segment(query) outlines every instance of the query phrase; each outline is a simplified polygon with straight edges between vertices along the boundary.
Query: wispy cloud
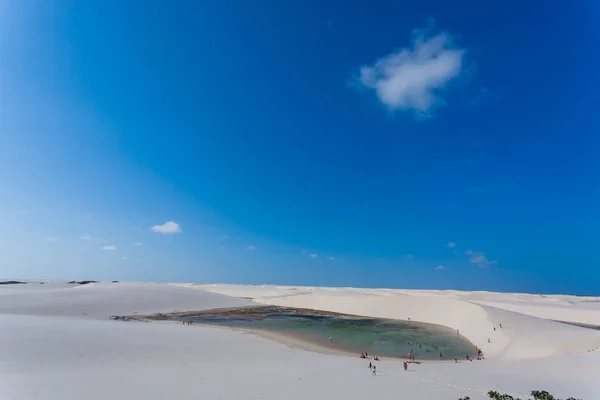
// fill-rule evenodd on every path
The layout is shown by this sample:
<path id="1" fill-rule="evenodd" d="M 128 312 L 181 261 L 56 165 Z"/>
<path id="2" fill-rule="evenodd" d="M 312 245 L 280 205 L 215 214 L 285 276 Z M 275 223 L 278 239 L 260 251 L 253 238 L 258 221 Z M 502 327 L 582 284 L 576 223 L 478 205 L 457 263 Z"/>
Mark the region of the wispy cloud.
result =
<path id="1" fill-rule="evenodd" d="M 404 258 L 408 260 L 412 260 L 416 257 L 412 254 L 407 254 L 403 256 L 405 257 Z"/>
<path id="2" fill-rule="evenodd" d="M 327 258 L 329 259 L 327 260 L 331 261 L 335 261 L 335 257 L 331 256 Z"/>
<path id="3" fill-rule="evenodd" d="M 445 245 L 445 247 L 450 248 L 454 248 L 456 247 L 456 243 L 451 241 L 449 242 Z"/>
<path id="4" fill-rule="evenodd" d="M 443 265 L 440 265 L 434 268 L 435 271 L 439 271 L 447 268 Z"/>
<path id="5" fill-rule="evenodd" d="M 310 257 L 314 259 L 318 257 L 318 254 L 314 253 L 312 253 L 311 252 Z"/>
<path id="6" fill-rule="evenodd" d="M 444 103 L 441 97 L 441 92 L 451 80 L 459 76 L 461 72 L 465 50 L 455 46 L 449 33 L 443 32 L 430 37 L 428 30 L 413 30 L 412 47 L 399 49 L 377 60 L 374 64 L 363 66 L 357 79 L 360 86 L 374 91 L 381 103 L 391 110 L 413 111 L 419 115 L 429 115 L 434 108 Z"/>
<path id="7" fill-rule="evenodd" d="M 465 251 L 465 255 L 469 256 L 468 262 L 478 265 L 480 267 L 487 267 L 491 265 L 497 264 L 499 262 L 496 260 L 489 260 L 487 257 L 485 252 L 476 252 L 470 249 L 469 249 Z"/>
<path id="8" fill-rule="evenodd" d="M 123 256 L 122 259 L 122 260 L 127 261 L 128 259 L 128 257 L 127 256 Z"/>
<path id="9" fill-rule="evenodd" d="M 158 233 L 165 234 L 170 234 L 181 233 L 182 231 L 180 225 L 173 221 L 169 221 L 161 225 L 156 225 L 152 226 L 151 231 Z"/>
<path id="10" fill-rule="evenodd" d="M 249 250 L 254 250 L 257 248 L 253 245 L 250 245 L 246 248 Z"/>
<path id="11" fill-rule="evenodd" d="M 136 246 L 141 246 L 144 244 L 141 242 L 135 242 L 131 245 Z"/>
<path id="12" fill-rule="evenodd" d="M 113 245 L 106 245 L 102 247 L 101 250 L 106 251 L 116 251 L 117 249 L 117 247 Z"/>
<path id="13" fill-rule="evenodd" d="M 81 238 L 79 239 L 84 240 L 89 240 L 87 241 L 94 239 L 91 236 L 87 235 L 83 235 L 79 237 Z"/>
<path id="14" fill-rule="evenodd" d="M 60 238 L 52 236 L 48 236 L 43 239 L 46 241 L 55 243 L 60 242 Z"/>
<path id="15" fill-rule="evenodd" d="M 227 246 L 223 245 L 221 247 L 220 245 L 220 250 L 227 250 Z"/>

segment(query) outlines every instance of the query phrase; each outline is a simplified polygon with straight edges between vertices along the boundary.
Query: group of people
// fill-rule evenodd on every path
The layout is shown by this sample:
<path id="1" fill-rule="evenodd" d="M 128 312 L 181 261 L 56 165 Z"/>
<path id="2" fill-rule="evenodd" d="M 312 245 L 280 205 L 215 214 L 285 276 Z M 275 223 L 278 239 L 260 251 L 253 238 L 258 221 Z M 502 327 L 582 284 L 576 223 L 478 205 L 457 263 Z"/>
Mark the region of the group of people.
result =
<path id="1" fill-rule="evenodd" d="M 363 352 L 365 353 L 361 353 L 360 357 L 361 359 L 365 359 L 369 358 L 367 352 Z M 375 361 L 379 361 L 379 358 L 376 356 L 375 355 L 372 359 Z"/>
<path id="2" fill-rule="evenodd" d="M 406 372 L 408 369 L 408 362 L 416 363 L 415 362 L 415 358 L 412 347 L 410 347 L 408 355 L 408 361 L 403 361 L 403 367 Z M 484 358 L 483 353 L 481 348 L 476 347 L 477 356 L 477 360 L 481 360 Z M 373 375 L 376 375 L 376 366 L 370 360 L 369 365 L 369 370 L 371 370 Z M 368 352 L 363 352 L 360 357 L 362 359 L 368 359 Z M 464 358 L 468 361 L 472 361 L 468 353 Z M 441 351 L 439 354 L 440 359 L 443 359 L 443 354 Z M 460 333 L 457 328 L 457 334 L 460 338 Z M 378 357 L 374 357 L 373 360 L 378 361 Z M 455 363 L 457 363 L 459 359 L 455 358 Z M 491 339 L 488 338 L 488 343 L 491 343 Z M 494 325 L 493 329 L 496 331 L 496 327 Z M 502 328 L 502 324 L 499 324 L 499 327 Z M 409 346 L 412 344 L 408 342 Z M 421 346 L 419 343 L 419 349 Z"/>
<path id="3" fill-rule="evenodd" d="M 193 324 L 193 320 L 184 320 L 181 322 L 185 325 L 191 325 Z"/>

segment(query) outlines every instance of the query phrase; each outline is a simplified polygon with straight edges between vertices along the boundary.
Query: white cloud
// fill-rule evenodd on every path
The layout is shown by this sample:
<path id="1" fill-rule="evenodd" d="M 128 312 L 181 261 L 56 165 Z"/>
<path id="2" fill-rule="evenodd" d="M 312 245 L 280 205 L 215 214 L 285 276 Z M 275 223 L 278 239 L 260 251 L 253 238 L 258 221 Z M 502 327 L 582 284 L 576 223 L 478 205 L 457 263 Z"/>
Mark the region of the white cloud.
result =
<path id="1" fill-rule="evenodd" d="M 433 269 L 437 271 L 442 270 L 446 268 L 444 265 L 440 265 L 436 267 Z"/>
<path id="2" fill-rule="evenodd" d="M 113 245 L 107 245 L 100 248 L 104 251 L 116 251 L 117 249 L 117 247 Z"/>
<path id="3" fill-rule="evenodd" d="M 79 239 L 84 240 L 92 240 L 92 237 L 88 235 L 83 235 L 79 237 L 81 238 Z"/>
<path id="4" fill-rule="evenodd" d="M 404 258 L 408 260 L 411 260 L 415 258 L 413 254 L 406 254 L 405 256 L 404 254 Z"/>
<path id="5" fill-rule="evenodd" d="M 60 238 L 52 236 L 47 236 L 49 237 L 45 237 L 44 240 L 46 240 L 46 241 L 55 243 L 60 242 Z"/>
<path id="6" fill-rule="evenodd" d="M 379 59 L 372 65 L 366 65 L 361 68 L 358 83 L 365 88 L 374 90 L 380 102 L 391 110 L 413 111 L 420 115 L 427 115 L 437 106 L 444 103 L 439 94 L 448 82 L 460 74 L 465 50 L 457 47 L 453 44 L 450 34 L 443 32 L 431 37 L 427 36 L 428 31 L 416 30 L 413 34 L 413 41 L 412 48 L 399 49 Z"/>
<path id="7" fill-rule="evenodd" d="M 220 245 L 220 249 L 223 250 L 227 250 L 227 246 L 222 245 L 221 247 Z"/>
<path id="8" fill-rule="evenodd" d="M 335 261 L 335 257 L 331 257 L 333 256 L 327 258 L 329 259 L 327 260 L 331 261 Z"/>
<path id="9" fill-rule="evenodd" d="M 127 259 L 128 261 L 128 257 L 127 256 L 123 256 L 122 259 L 126 261 Z"/>
<path id="10" fill-rule="evenodd" d="M 134 241 L 133 246 L 141 246 L 144 244 L 141 242 L 135 242 Z"/>
<path id="11" fill-rule="evenodd" d="M 454 248 L 456 247 L 456 243 L 451 241 L 447 243 L 446 246 L 448 248 Z"/>
<path id="12" fill-rule="evenodd" d="M 314 259 L 318 257 L 319 256 L 315 253 L 311 253 L 313 254 L 310 254 L 310 257 Z"/>
<path id="13" fill-rule="evenodd" d="M 255 250 L 256 248 L 255 246 L 251 245 L 250 245 L 246 248 L 249 250 Z"/>
<path id="14" fill-rule="evenodd" d="M 152 226 L 151 231 L 164 234 L 168 234 L 181 233 L 182 231 L 180 225 L 173 221 L 169 221 L 161 225 L 156 225 Z"/>
<path id="15" fill-rule="evenodd" d="M 487 257 L 485 252 L 476 252 L 470 249 L 467 249 L 464 254 L 470 256 L 468 260 L 469 262 L 477 265 L 480 267 L 487 267 L 498 263 L 498 261 L 494 260 L 489 260 Z"/>

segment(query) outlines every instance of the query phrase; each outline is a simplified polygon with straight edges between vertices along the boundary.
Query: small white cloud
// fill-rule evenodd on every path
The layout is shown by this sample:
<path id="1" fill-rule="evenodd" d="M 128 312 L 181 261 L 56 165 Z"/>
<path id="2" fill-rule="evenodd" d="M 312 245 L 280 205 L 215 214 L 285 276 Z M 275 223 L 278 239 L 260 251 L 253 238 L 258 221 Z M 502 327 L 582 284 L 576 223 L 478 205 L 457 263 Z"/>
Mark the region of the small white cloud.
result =
<path id="1" fill-rule="evenodd" d="M 220 245 L 220 250 L 227 250 L 227 246 L 222 245 L 221 247 Z"/>
<path id="2" fill-rule="evenodd" d="M 127 256 L 123 256 L 122 259 L 126 261 L 127 259 L 128 261 L 128 257 Z"/>
<path id="3" fill-rule="evenodd" d="M 468 260 L 470 263 L 475 264 L 482 268 L 490 266 L 498 263 L 498 261 L 494 260 L 489 260 L 487 257 L 485 252 L 476 252 L 470 249 L 469 249 L 465 251 L 465 255 L 466 255 L 470 256 Z"/>
<path id="4" fill-rule="evenodd" d="M 117 247 L 113 245 L 107 245 L 100 248 L 104 251 L 116 251 L 117 249 Z"/>
<path id="5" fill-rule="evenodd" d="M 144 244 L 141 242 L 135 242 L 134 241 L 133 246 L 141 246 Z"/>
<path id="6" fill-rule="evenodd" d="M 444 265 L 440 265 L 436 267 L 433 269 L 437 271 L 442 270 L 446 268 Z"/>
<path id="7" fill-rule="evenodd" d="M 413 41 L 412 48 L 399 49 L 379 59 L 374 64 L 361 67 L 358 82 L 363 87 L 374 91 L 381 103 L 391 110 L 413 111 L 420 115 L 428 115 L 437 106 L 443 104 L 440 94 L 450 80 L 460 75 L 465 50 L 455 46 L 450 34 L 443 32 L 431 37 L 427 37 L 427 31 L 416 29 L 413 33 Z"/>
<path id="8" fill-rule="evenodd" d="M 313 254 L 310 254 L 310 257 L 314 259 L 318 257 L 319 256 L 315 253 L 311 253 Z"/>
<path id="9" fill-rule="evenodd" d="M 310 252 L 306 249 L 301 249 L 301 254 L 307 254 Z"/>
<path id="10" fill-rule="evenodd" d="M 80 236 L 80 239 L 83 240 L 92 240 L 93 238 L 91 236 L 87 235 L 84 235 Z"/>
<path id="11" fill-rule="evenodd" d="M 55 243 L 60 242 L 60 238 L 52 236 L 47 236 L 49 237 L 45 237 L 44 240 L 46 240 L 46 241 Z"/>
<path id="12" fill-rule="evenodd" d="M 228 239 L 228 235 L 223 235 L 223 239 Z"/>
<path id="13" fill-rule="evenodd" d="M 29 210 L 24 208 L 25 209 L 21 209 L 20 212 L 22 214 L 28 214 L 29 212 Z"/>
<path id="14" fill-rule="evenodd" d="M 246 248 L 249 250 L 255 250 L 256 248 L 255 246 L 251 245 L 250 245 Z"/>
<path id="15" fill-rule="evenodd" d="M 134 261 L 138 262 L 141 262 L 143 260 L 139 258 Z"/>
<path id="16" fill-rule="evenodd" d="M 446 246 L 448 248 L 454 248 L 456 247 L 456 243 L 451 241 L 447 243 Z"/>
<path id="17" fill-rule="evenodd" d="M 163 234 L 170 234 L 181 233 L 182 231 L 180 225 L 173 221 L 169 221 L 161 225 L 156 225 L 152 226 L 151 231 Z"/>
<path id="18" fill-rule="evenodd" d="M 405 257 L 404 258 L 408 260 L 412 260 L 416 257 L 412 254 L 407 254 L 403 256 Z"/>
<path id="19" fill-rule="evenodd" d="M 335 261 L 335 257 L 330 256 L 329 258 L 328 256 L 328 260 L 331 261 Z"/>
<path id="20" fill-rule="evenodd" d="M 83 216 L 87 219 L 91 218 L 94 216 L 90 213 L 86 214 Z"/>

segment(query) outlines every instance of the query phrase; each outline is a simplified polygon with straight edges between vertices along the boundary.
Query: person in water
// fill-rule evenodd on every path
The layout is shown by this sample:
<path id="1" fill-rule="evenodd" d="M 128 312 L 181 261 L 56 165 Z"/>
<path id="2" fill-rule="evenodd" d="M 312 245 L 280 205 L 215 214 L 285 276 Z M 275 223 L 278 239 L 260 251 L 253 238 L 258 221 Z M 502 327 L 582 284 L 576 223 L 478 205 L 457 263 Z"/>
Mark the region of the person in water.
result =
<path id="1" fill-rule="evenodd" d="M 408 365 L 406 361 L 403 362 L 403 367 L 405 371 L 407 371 Z"/>
<path id="2" fill-rule="evenodd" d="M 376 367 L 377 366 L 373 365 L 372 374 L 375 375 L 376 375 Z"/>
<path id="3" fill-rule="evenodd" d="M 440 357 L 441 360 L 443 357 L 443 355 L 441 351 L 439 355 Z"/>

